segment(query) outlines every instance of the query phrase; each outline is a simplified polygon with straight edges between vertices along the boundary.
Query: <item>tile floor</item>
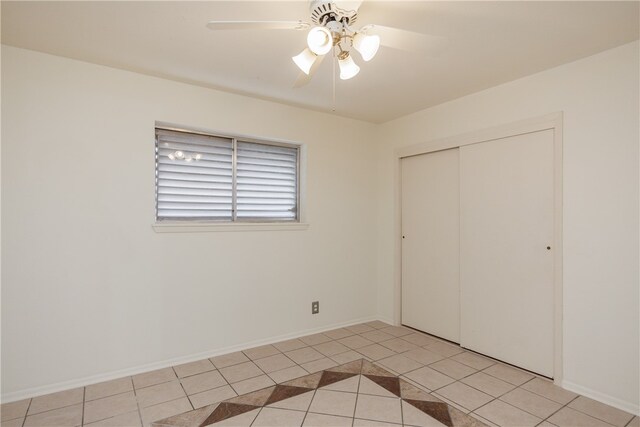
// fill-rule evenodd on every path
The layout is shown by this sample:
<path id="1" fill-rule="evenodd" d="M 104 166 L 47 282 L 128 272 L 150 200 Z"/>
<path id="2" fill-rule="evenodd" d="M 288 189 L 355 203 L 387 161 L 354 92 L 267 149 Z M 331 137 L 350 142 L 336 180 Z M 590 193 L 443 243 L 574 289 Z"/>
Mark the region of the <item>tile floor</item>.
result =
<path id="1" fill-rule="evenodd" d="M 313 335 L 102 383 L 1 405 L 1 427 L 114 426 L 150 426 L 152 422 L 206 406 L 360 359 L 371 361 L 411 384 L 490 426 L 501 426 L 582 427 L 595 426 L 640 427 L 640 421 L 638 417 L 557 387 L 547 380 L 465 350 L 449 343 L 404 327 L 396 327 L 375 321 Z M 333 401 L 328 397 L 307 412 L 294 409 L 278 408 L 287 411 L 285 419 L 273 407 L 257 410 L 264 415 L 249 412 L 229 419 L 240 425 L 329 425 L 400 425 L 403 420 L 385 420 L 384 404 L 379 406 L 378 420 L 360 419 L 351 407 L 337 415 L 344 402 L 356 399 L 356 392 L 343 391 L 340 399 Z"/>

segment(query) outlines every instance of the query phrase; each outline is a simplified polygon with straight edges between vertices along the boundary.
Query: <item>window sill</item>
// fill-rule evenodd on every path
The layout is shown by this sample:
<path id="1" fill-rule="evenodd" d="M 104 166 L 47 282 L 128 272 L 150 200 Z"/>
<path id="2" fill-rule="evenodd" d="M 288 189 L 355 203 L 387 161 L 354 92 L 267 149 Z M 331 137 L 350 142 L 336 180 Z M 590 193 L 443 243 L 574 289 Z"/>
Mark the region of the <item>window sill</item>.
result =
<path id="1" fill-rule="evenodd" d="M 299 231 L 306 230 L 310 227 L 308 223 L 298 223 L 300 222 L 290 223 L 277 222 L 271 223 L 204 223 L 179 223 L 164 222 L 152 224 L 152 227 L 156 233 L 181 233 L 204 232 L 218 232 L 241 231 Z"/>

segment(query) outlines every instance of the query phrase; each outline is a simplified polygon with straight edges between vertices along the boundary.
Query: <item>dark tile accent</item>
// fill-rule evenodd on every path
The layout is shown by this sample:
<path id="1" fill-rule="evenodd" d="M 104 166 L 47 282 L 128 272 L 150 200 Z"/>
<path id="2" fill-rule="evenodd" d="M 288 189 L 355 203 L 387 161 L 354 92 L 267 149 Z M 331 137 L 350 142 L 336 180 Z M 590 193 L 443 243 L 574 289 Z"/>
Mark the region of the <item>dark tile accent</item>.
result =
<path id="1" fill-rule="evenodd" d="M 349 373 L 360 374 L 362 367 L 362 359 L 358 359 L 348 363 L 327 369 L 327 371 L 336 372 L 344 372 Z"/>
<path id="2" fill-rule="evenodd" d="M 273 403 L 299 395 L 311 391 L 306 388 L 290 386 L 282 385 L 276 385 L 275 389 L 269 398 L 264 405 L 265 406 L 269 405 Z"/>
<path id="3" fill-rule="evenodd" d="M 222 402 L 200 425 L 200 427 L 206 426 L 250 411 L 259 408 L 258 406 L 230 403 L 226 402 Z"/>
<path id="4" fill-rule="evenodd" d="M 315 373 L 281 383 L 285 385 L 308 388 L 309 389 L 313 389 L 317 388 L 322 375 L 322 371 Z"/>
<path id="5" fill-rule="evenodd" d="M 256 406 L 264 406 L 266 402 L 272 393 L 276 386 L 269 387 L 252 392 L 232 398 L 225 400 L 229 403 Z"/>
<path id="6" fill-rule="evenodd" d="M 317 387 L 318 388 L 332 384 L 352 377 L 356 375 L 355 373 L 337 372 L 327 371 L 323 371 L 322 375 Z"/>
<path id="7" fill-rule="evenodd" d="M 449 427 L 454 427 L 454 426 L 449 413 L 448 406 L 446 403 L 438 402 L 430 402 L 417 400 L 413 400 L 405 399 L 405 401 L 431 417 L 435 419 Z"/>
<path id="8" fill-rule="evenodd" d="M 362 367 L 361 372 L 362 374 L 371 375 L 384 376 L 391 377 L 395 377 L 395 375 L 376 365 L 368 361 L 363 359 L 362 362 Z"/>
<path id="9" fill-rule="evenodd" d="M 367 378 L 384 388 L 388 391 L 399 397 L 401 397 L 400 385 L 400 381 L 398 377 L 391 377 L 371 375 L 363 375 Z"/>

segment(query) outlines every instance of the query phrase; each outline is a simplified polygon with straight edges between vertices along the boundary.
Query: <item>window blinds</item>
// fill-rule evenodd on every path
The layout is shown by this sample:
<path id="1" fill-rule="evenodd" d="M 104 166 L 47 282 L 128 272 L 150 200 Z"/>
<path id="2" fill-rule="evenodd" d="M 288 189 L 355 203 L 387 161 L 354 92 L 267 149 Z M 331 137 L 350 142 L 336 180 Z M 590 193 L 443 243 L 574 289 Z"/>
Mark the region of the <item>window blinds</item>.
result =
<path id="1" fill-rule="evenodd" d="M 157 219 L 201 219 L 232 220 L 233 181 L 232 170 L 233 144 L 231 139 L 157 129 L 156 143 Z"/>
<path id="2" fill-rule="evenodd" d="M 297 185 L 298 147 L 287 147 L 237 141 L 237 219 L 264 219 L 295 220 L 297 216 Z"/>
<path id="3" fill-rule="evenodd" d="M 156 129 L 156 214 L 158 220 L 274 221 L 295 221 L 298 217 L 298 147 L 239 141 L 233 139 L 171 130 Z"/>

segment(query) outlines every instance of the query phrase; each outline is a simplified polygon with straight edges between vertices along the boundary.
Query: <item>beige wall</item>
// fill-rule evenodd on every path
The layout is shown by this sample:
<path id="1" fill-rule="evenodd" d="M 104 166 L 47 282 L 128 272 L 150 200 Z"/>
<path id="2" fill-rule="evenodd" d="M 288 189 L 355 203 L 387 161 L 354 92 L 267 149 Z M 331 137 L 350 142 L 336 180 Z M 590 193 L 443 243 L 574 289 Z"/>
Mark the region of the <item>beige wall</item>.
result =
<path id="1" fill-rule="evenodd" d="M 394 319 L 394 191 L 393 168 L 394 150 L 402 146 L 426 142 L 559 111 L 564 111 L 563 195 L 564 267 L 564 386 L 637 413 L 639 396 L 639 280 L 638 259 L 639 188 L 638 184 L 639 144 L 639 44 L 636 42 L 446 103 L 381 125 L 378 152 L 378 314 L 384 318 Z"/>
<path id="2" fill-rule="evenodd" d="M 376 309 L 375 250 L 375 154 L 370 124 L 20 49 L 2 47 L 2 265 L 2 394 L 42 391 L 65 382 L 140 367 L 287 334 L 373 317 Z M 307 217 L 310 227 L 305 231 L 282 231 L 157 234 L 151 229 L 154 217 L 154 122 L 158 120 L 214 130 L 301 142 L 307 148 Z M 321 314 L 311 316 L 310 303 L 319 299 Z"/>

